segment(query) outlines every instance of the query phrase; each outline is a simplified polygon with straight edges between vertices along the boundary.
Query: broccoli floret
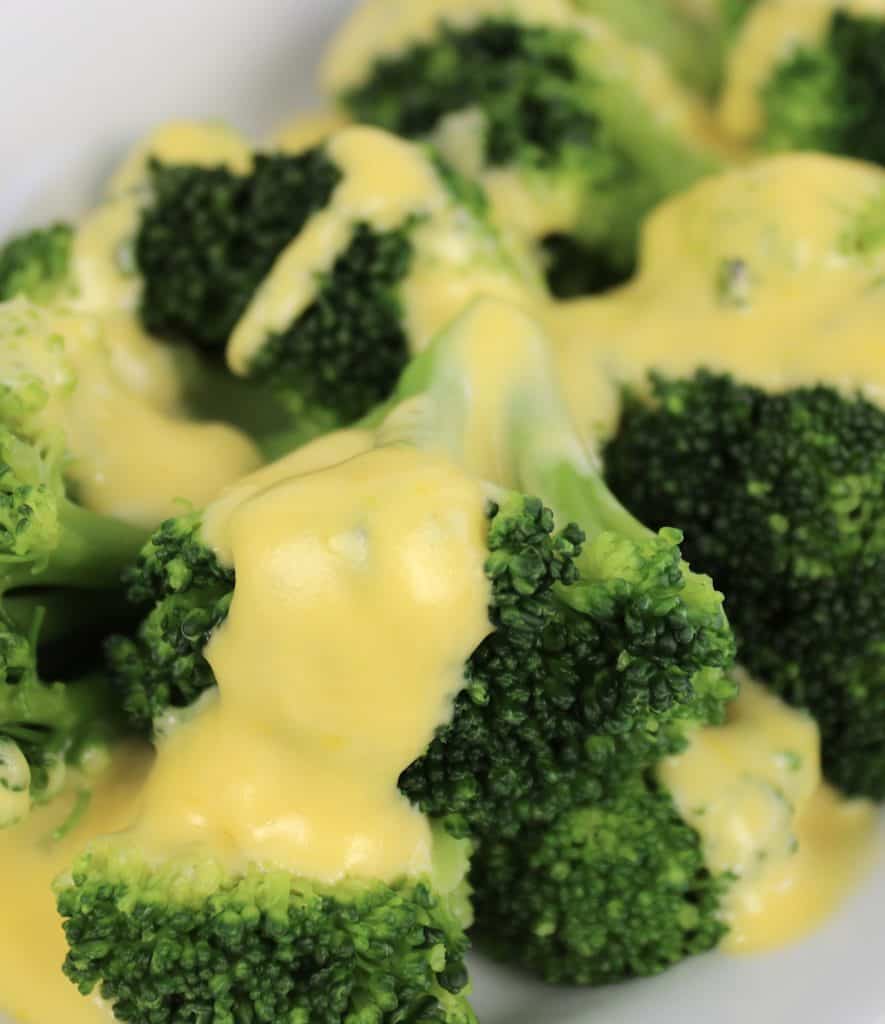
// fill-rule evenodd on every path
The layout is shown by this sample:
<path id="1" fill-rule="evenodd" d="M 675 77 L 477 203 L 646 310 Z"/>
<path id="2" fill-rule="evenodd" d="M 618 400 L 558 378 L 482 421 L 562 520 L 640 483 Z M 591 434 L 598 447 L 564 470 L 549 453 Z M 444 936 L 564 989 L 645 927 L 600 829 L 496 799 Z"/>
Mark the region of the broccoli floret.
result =
<path id="1" fill-rule="evenodd" d="M 606 792 L 590 805 L 566 813 L 549 827 L 528 829 L 514 839 L 491 837 L 481 845 L 472 866 L 479 943 L 496 957 L 526 967 L 549 982 L 599 985 L 631 977 L 656 974 L 682 960 L 715 947 L 727 930 L 719 915 L 721 897 L 728 885 L 728 877 L 713 877 L 706 868 L 698 834 L 681 820 L 667 792 L 654 782 L 635 774 L 608 785 Z"/>
<path id="2" fill-rule="evenodd" d="M 37 229 L 12 239 L 0 247 L 0 302 L 21 296 L 36 302 L 50 301 L 66 294 L 71 290 L 69 275 L 73 233 L 70 225 L 59 223 L 46 228 Z"/>
<path id="3" fill-rule="evenodd" d="M 512 436 L 498 464 L 523 463 L 525 477 L 494 481 L 508 488 L 490 501 L 487 574 L 492 587 L 492 633 L 469 658 L 451 722 L 440 729 L 425 755 L 403 772 L 400 788 L 428 814 L 442 819 L 455 835 L 516 831 L 523 821 L 551 820 L 562 809 L 599 795 L 599 779 L 617 765 L 673 748 L 667 724 L 683 720 L 718 721 L 735 688 L 722 674 L 733 658 L 733 644 L 720 599 L 708 579 L 691 574 L 681 560 L 677 531 L 648 532 L 617 504 L 591 466 L 573 455 L 581 448 L 564 413 L 547 347 L 531 320 L 513 308 L 491 301 L 478 303 L 409 366 L 391 402 L 365 421 L 381 442 L 445 448 L 453 426 L 487 404 L 500 416 L 502 438 L 526 387 L 539 396 L 521 414 L 525 430 L 547 432 L 555 421 L 562 423 L 562 447 L 546 449 L 537 464 L 529 436 Z M 201 540 L 198 515 L 165 525 L 148 547 L 131 577 L 134 600 L 154 599 L 156 605 L 133 637 L 112 640 L 108 648 L 111 667 L 131 713 L 140 724 L 189 704 L 215 681 L 201 650 L 226 613 L 236 580 Z M 518 380 L 471 378 L 472 353 L 498 341 L 485 322 L 490 315 L 519 374 Z"/>
<path id="4" fill-rule="evenodd" d="M 164 1024 L 187 1020 L 233 1024 L 240 1021 L 293 1022 L 299 1024 L 476 1024 L 464 994 L 467 983 L 465 922 L 466 892 L 463 881 L 451 889 L 437 888 L 433 879 L 392 882 L 349 880 L 327 886 L 280 871 L 251 866 L 237 874 L 209 858 L 150 863 L 124 846 L 95 845 L 59 884 L 58 904 L 70 949 L 63 970 L 85 995 L 99 987 L 102 997 L 113 1002 L 115 1018 L 134 1024 Z"/>
<path id="5" fill-rule="evenodd" d="M 347 129 L 324 145 L 300 154 L 258 154 L 250 174 L 236 174 L 226 169 L 151 164 L 152 197 L 143 216 L 135 247 L 138 267 L 145 281 L 141 315 L 146 327 L 157 334 L 226 352 L 229 367 L 284 403 L 292 428 L 264 446 L 278 452 L 360 417 L 389 394 L 411 351 L 426 339 L 414 336 L 414 313 L 402 297 L 414 271 L 451 264 L 455 278 L 478 290 L 489 287 L 490 267 L 508 287 L 541 290 L 508 254 L 490 225 L 481 192 L 432 155 L 370 129 Z M 429 193 L 391 225 L 378 210 L 388 201 L 382 194 L 362 218 L 345 205 L 339 212 L 335 199 L 347 178 L 334 159 L 336 137 L 353 141 L 357 132 L 378 159 L 408 160 L 425 174 Z M 304 309 L 277 319 L 267 308 L 293 289 L 276 287 L 274 275 L 290 273 L 285 261 L 290 243 L 297 245 L 313 216 L 338 216 L 350 222 L 330 266 L 313 273 L 313 291 Z M 251 336 L 240 352 L 242 333 Z M 472 269 L 482 282 L 470 284 Z"/>
<path id="6" fill-rule="evenodd" d="M 386 51 L 382 42 L 363 80 L 341 82 L 338 99 L 353 117 L 411 138 L 433 138 L 463 172 L 480 175 L 496 198 L 495 172 L 512 169 L 524 189 L 523 206 L 537 205 L 541 213 L 530 221 L 554 220 L 533 241 L 542 242 L 548 234 L 573 236 L 579 246 L 588 247 L 617 280 L 633 270 L 638 226 L 648 210 L 664 196 L 686 186 L 718 165 L 718 158 L 681 127 L 697 115 L 690 99 L 668 78 L 667 90 L 677 111 L 667 124 L 632 85 L 610 53 L 613 44 L 624 49 L 622 61 L 656 62 L 655 54 L 612 37 L 603 39 L 575 11 L 574 26 L 550 25 L 528 4 L 516 4 L 471 25 L 440 19 L 431 38 L 415 42 L 395 54 Z M 476 121 L 472 131 L 450 131 L 453 119 L 468 116 Z M 587 288 L 599 284 L 594 274 L 580 278 Z M 337 72 L 331 73 L 333 87 L 338 87 Z M 505 187 L 511 203 L 511 178 Z M 667 79 L 663 65 L 655 71 Z"/>
<path id="7" fill-rule="evenodd" d="M 859 158 L 885 165 L 885 117 L 882 112 L 885 95 L 885 18 L 855 15 L 836 10 L 820 43 L 800 46 L 794 54 L 776 68 L 760 94 L 765 115 L 761 144 L 771 150 L 817 150 Z"/>
<path id="8" fill-rule="evenodd" d="M 862 397 L 845 395 L 823 385 L 770 394 L 723 375 L 700 372 L 683 381 L 654 377 L 651 401 L 627 395 L 620 427 L 605 453 L 609 483 L 630 508 L 650 523 L 677 522 L 686 533 L 686 555 L 726 590 L 742 663 L 789 702 L 812 711 L 822 731 L 824 773 L 848 793 L 885 798 L 885 667 L 880 626 L 885 608 L 885 412 Z"/>
<path id="9" fill-rule="evenodd" d="M 111 690 L 103 677 L 93 676 L 67 682 L 44 682 L 38 671 L 35 644 L 40 626 L 39 612 L 31 624 L 31 636 L 18 631 L 0 609 L 0 829 L 16 824 L 27 816 L 34 804 L 45 802 L 57 794 L 64 783 L 68 767 L 80 765 L 88 755 L 108 744 L 121 729 L 118 710 Z"/>
<path id="10" fill-rule="evenodd" d="M 297 235 L 312 212 L 325 206 L 341 175 L 319 149 L 298 156 L 257 154 L 251 174 L 238 174 L 224 167 L 165 165 L 153 159 L 149 165 L 149 186 L 153 197 L 144 212 L 135 245 L 136 265 L 145 282 L 140 314 L 147 329 L 160 336 L 177 338 L 209 348 L 223 348 L 258 285 L 288 242 Z"/>

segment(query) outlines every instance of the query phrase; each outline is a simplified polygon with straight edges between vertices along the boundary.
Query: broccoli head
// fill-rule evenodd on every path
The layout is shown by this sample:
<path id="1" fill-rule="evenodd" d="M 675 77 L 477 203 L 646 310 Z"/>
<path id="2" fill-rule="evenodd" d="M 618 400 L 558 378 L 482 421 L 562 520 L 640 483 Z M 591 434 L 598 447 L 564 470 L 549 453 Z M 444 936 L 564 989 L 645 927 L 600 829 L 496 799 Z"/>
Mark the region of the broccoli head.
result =
<path id="1" fill-rule="evenodd" d="M 421 347 L 438 324 L 421 322 L 428 309 L 443 323 L 474 291 L 540 292 L 540 288 L 488 224 L 483 196 L 429 154 L 370 128 L 349 128 L 307 152 L 258 154 L 249 174 L 221 168 L 150 164 L 151 198 L 143 213 L 135 247 L 137 266 L 145 282 L 140 315 L 153 333 L 226 352 L 231 369 L 283 397 L 295 426 L 290 445 L 354 420 L 388 395 L 411 351 Z M 355 193 L 354 180 L 369 166 L 387 166 L 390 183 L 376 182 L 366 197 Z M 411 297 L 415 282 L 430 275 L 437 284 L 432 303 Z M 443 298 L 452 291 L 451 309 Z"/>
<path id="2" fill-rule="evenodd" d="M 489 837 L 480 847 L 472 866 L 479 943 L 495 957 L 524 966 L 548 982 L 596 985 L 658 973 L 687 957 L 715 948 L 727 930 L 719 914 L 728 876 L 713 876 L 706 867 L 699 835 L 681 819 L 667 791 L 638 772 L 611 783 L 594 803 L 565 813 L 548 827 L 528 829 L 514 839 Z"/>
<path id="3" fill-rule="evenodd" d="M 756 3 L 737 29 L 720 104 L 720 119 L 727 133 L 741 141 L 765 150 L 818 151 L 853 157 L 879 164 L 885 163 L 881 109 L 885 86 L 885 20 L 881 11 L 853 9 L 835 0 L 809 5 L 800 0 L 774 4 Z"/>
<path id="4" fill-rule="evenodd" d="M 529 2 L 480 4 L 471 23 L 460 16 L 447 21 L 445 4 L 422 0 L 417 6 L 436 16 L 431 32 L 409 37 L 413 9 L 402 15 L 403 25 L 381 2 L 363 4 L 334 46 L 326 75 L 330 88 L 350 115 L 411 138 L 432 139 L 458 168 L 484 182 L 499 218 L 540 243 L 548 236 L 574 237 L 608 273 L 583 277 L 582 287 L 599 286 L 628 276 L 633 267 L 638 225 L 647 211 L 665 195 L 682 188 L 718 165 L 719 159 L 705 141 L 701 106 L 673 80 L 656 54 L 619 36 L 605 21 L 580 12 L 575 4 L 554 5 L 548 17 Z M 587 3 L 591 13 L 610 14 L 616 30 L 627 26 L 626 39 L 647 27 L 647 5 L 616 5 Z M 655 82 L 646 95 L 635 82 Z M 636 69 L 635 75 L 624 75 L 624 66 Z M 631 15 L 621 9 L 638 7 Z"/>
<path id="5" fill-rule="evenodd" d="M 800 46 L 795 53 L 777 67 L 765 86 L 762 95 L 765 125 L 762 142 L 765 147 L 776 150 L 820 150 L 885 164 L 885 120 L 882 113 L 882 102 L 885 97 L 885 18 L 854 15 L 837 9 L 833 14 L 824 38 L 816 45 Z"/>
<path id="6" fill-rule="evenodd" d="M 654 750 L 671 749 L 670 721 L 719 719 L 734 690 L 722 673 L 733 657 L 731 633 L 709 579 L 691 574 L 681 559 L 677 531 L 648 532 L 616 502 L 582 453 L 559 397 L 546 340 L 528 317 L 506 304 L 489 300 L 475 305 L 408 367 L 392 399 L 363 423 L 371 445 L 402 444 L 447 451 L 489 484 L 487 575 L 492 593 L 490 615 L 494 630 L 469 657 L 450 723 L 442 726 L 425 754 L 407 768 L 399 782 L 404 794 L 457 835 L 515 831 L 523 821 L 548 820 L 580 798 L 595 799 L 603 775 Z M 129 578 L 133 600 L 155 604 L 135 634 L 108 642 L 109 663 L 132 716 L 142 726 L 188 706 L 216 681 L 202 652 L 212 632 L 226 616 L 236 579 L 201 539 L 199 514 L 165 524 L 145 549 Z M 477 465 L 455 435 L 489 410 L 497 426 L 488 433 L 506 440 L 486 465 Z M 563 431 L 553 447 L 535 453 L 530 434 L 544 437 L 556 422 Z M 489 354 L 502 375 L 485 378 L 477 368 Z M 291 472 L 312 455 L 310 446 L 292 455 Z M 523 464 L 516 474 L 498 474 L 491 465 Z"/>
<path id="7" fill-rule="evenodd" d="M 388 883 L 350 879 L 328 886 L 278 870 L 251 866 L 237 873 L 210 858 L 172 860 L 159 865 L 110 842 L 95 844 L 58 883 L 58 904 L 70 949 L 63 970 L 84 995 L 98 988 L 103 998 L 113 1002 L 115 1018 L 135 1024 L 204 1020 L 227 1024 L 239 1021 L 370 1024 L 476 1024 L 465 996 L 467 974 L 464 964 L 469 906 L 465 882 L 466 858 L 460 852 L 460 872 L 438 882 L 432 878 Z"/>
<path id="8" fill-rule="evenodd" d="M 46 228 L 36 229 L 11 239 L 0 248 L 0 302 L 21 296 L 36 302 L 54 300 L 69 293 L 71 289 L 69 274 L 73 231 L 69 225 L 59 223 Z"/>
<path id="9" fill-rule="evenodd" d="M 654 378 L 651 399 L 627 395 L 619 430 L 606 450 L 608 481 L 628 506 L 650 523 L 678 522 L 686 534 L 686 552 L 697 566 L 711 573 L 729 596 L 729 614 L 737 635 L 741 662 L 792 704 L 810 709 L 821 727 L 825 774 L 847 792 L 881 798 L 885 795 L 885 672 L 880 624 L 885 608 L 885 412 L 866 399 L 820 385 L 770 393 L 723 375 L 701 371 L 686 379 Z"/>

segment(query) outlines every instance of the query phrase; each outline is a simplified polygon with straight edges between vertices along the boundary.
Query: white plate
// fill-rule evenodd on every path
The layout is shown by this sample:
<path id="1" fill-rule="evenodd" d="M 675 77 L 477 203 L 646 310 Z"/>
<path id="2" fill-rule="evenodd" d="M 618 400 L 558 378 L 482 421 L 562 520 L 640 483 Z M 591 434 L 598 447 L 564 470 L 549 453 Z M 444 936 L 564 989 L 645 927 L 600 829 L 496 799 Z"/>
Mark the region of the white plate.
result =
<path id="1" fill-rule="evenodd" d="M 12 228 L 79 211 L 89 201 L 104 172 L 127 146 L 155 122 L 172 117 L 221 116 L 257 137 L 311 101 L 311 81 L 322 43 L 350 4 L 349 0 L 160 0 L 127 4 L 116 0 L 38 0 L 12 4 L 0 35 L 0 236 Z M 475 969 L 475 1005 L 483 1024 L 748 1024 L 885 1024 L 885 967 L 882 956 L 885 933 L 885 857 L 874 876 L 826 929 L 798 946 L 750 959 L 710 954 L 656 979 L 595 991 L 550 989 L 480 962 Z"/>

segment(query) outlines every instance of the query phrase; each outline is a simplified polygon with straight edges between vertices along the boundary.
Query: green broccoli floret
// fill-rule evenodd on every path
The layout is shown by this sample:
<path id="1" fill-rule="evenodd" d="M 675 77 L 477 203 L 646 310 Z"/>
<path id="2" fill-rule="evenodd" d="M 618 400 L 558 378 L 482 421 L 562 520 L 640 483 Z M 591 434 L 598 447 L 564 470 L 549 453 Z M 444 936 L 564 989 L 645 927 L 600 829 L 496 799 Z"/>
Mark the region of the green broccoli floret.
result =
<path id="1" fill-rule="evenodd" d="M 358 418 L 388 396 L 411 351 L 424 339 L 414 338 L 403 292 L 419 266 L 450 264 L 467 284 L 472 269 L 484 279 L 475 288 L 487 287 L 489 266 L 515 288 L 539 289 L 519 268 L 488 223 L 485 199 L 477 189 L 429 153 L 408 148 L 412 158 L 425 166 L 430 190 L 425 205 L 404 213 L 398 224 L 378 226 L 344 209 L 349 234 L 328 268 L 314 274 L 315 290 L 308 303 L 289 323 L 259 324 L 264 335 L 241 357 L 233 351 L 253 300 L 260 305 L 260 291 L 287 245 L 297 242 L 313 217 L 336 209 L 336 194 L 346 177 L 333 158 L 333 143 L 298 155 L 257 154 L 251 174 L 236 174 L 229 169 L 150 164 L 152 198 L 144 211 L 135 247 L 137 265 L 145 284 L 140 314 L 146 327 L 159 336 L 186 341 L 218 351 L 225 349 L 232 369 L 283 401 L 294 426 L 283 440 L 265 446 L 279 451 Z M 369 135 L 378 152 L 402 156 L 405 143 L 369 129 L 348 129 Z"/>
<path id="2" fill-rule="evenodd" d="M 801 47 L 778 67 L 763 88 L 764 128 L 761 144 L 772 150 L 815 150 L 850 156 L 885 165 L 885 116 L 882 111 L 885 94 L 885 18 L 855 15 L 835 10 L 825 36 L 820 43 Z"/>
<path id="3" fill-rule="evenodd" d="M 430 747 L 401 777 L 400 788 L 429 815 L 443 819 L 453 834 L 514 833 L 522 822 L 550 820 L 565 808 L 598 797 L 601 778 L 622 761 L 631 765 L 649 752 L 673 749 L 667 724 L 685 719 L 717 722 L 735 689 L 723 675 L 733 656 L 733 643 L 720 598 L 707 578 L 691 574 L 681 559 L 677 531 L 648 532 L 615 501 L 583 452 L 564 411 L 546 341 L 529 318 L 512 307 L 489 301 L 477 303 L 408 367 L 391 401 L 365 422 L 382 444 L 395 443 L 450 450 L 455 459 L 469 460 L 455 438 L 476 410 L 495 409 L 506 449 L 493 462 L 521 467 L 511 478 L 492 480 L 486 572 L 492 587 L 491 619 L 495 629 L 470 657 L 451 721 L 440 729 Z M 130 578 L 134 601 L 154 600 L 154 607 L 134 636 L 109 642 L 109 663 L 131 714 L 141 724 L 189 704 L 215 681 L 201 650 L 225 615 L 236 580 L 201 540 L 199 515 L 167 523 L 148 545 Z M 491 381 L 471 369 L 487 344 L 501 344 L 501 376 Z M 557 439 L 539 452 L 532 435 Z"/>
<path id="4" fill-rule="evenodd" d="M 0 302 L 21 296 L 36 302 L 43 302 L 53 300 L 68 293 L 71 288 L 69 273 L 73 232 L 69 225 L 59 223 L 46 228 L 37 229 L 13 238 L 0 247 Z"/>
<path id="5" fill-rule="evenodd" d="M 117 704 L 106 680 L 98 675 L 65 682 L 46 682 L 40 676 L 37 665 L 36 639 L 40 628 L 39 611 L 35 616 L 30 635 L 17 631 L 0 609 L 0 829 L 16 824 L 28 815 L 33 805 L 47 801 L 58 793 L 64 784 L 68 768 L 84 764 L 88 756 L 106 747 L 120 731 L 121 725 Z"/>
<path id="6" fill-rule="evenodd" d="M 700 138 L 694 141 L 682 126 L 696 117 L 691 98 L 682 96 L 675 81 L 669 83 L 678 113 L 662 119 L 623 71 L 629 48 L 616 60 L 611 53 L 612 40 L 600 40 L 575 11 L 574 27 L 546 24 L 530 4 L 516 4 L 471 25 L 440 19 L 434 34 L 391 55 L 379 42 L 378 55 L 362 79 L 341 84 L 338 99 L 357 120 L 378 125 L 409 138 L 432 138 L 458 167 L 487 181 L 495 200 L 494 171 L 513 169 L 525 189 L 524 205 L 535 205 L 555 220 L 531 241 L 544 242 L 544 234 L 573 236 L 579 246 L 594 252 L 594 263 L 608 267 L 607 274 L 578 277 L 585 287 L 599 287 L 628 276 L 634 267 L 638 227 L 647 211 L 665 196 L 686 186 L 718 166 L 718 159 Z M 450 130 L 458 119 L 476 122 L 470 131 Z M 639 47 L 635 59 L 653 61 L 655 55 Z M 554 212 L 560 205 L 570 212 Z"/>
<path id="7" fill-rule="evenodd" d="M 605 453 L 609 483 L 628 506 L 650 523 L 677 522 L 686 533 L 685 552 L 699 568 L 711 573 L 729 596 L 729 614 L 738 639 L 740 661 L 790 703 L 811 710 L 822 731 L 824 773 L 849 793 L 885 798 L 885 666 L 881 625 L 885 608 L 885 412 L 862 397 L 845 395 L 823 385 L 770 394 L 723 375 L 700 372 L 685 380 L 654 379 L 651 401 L 627 395 L 620 427 Z"/>
<path id="8" fill-rule="evenodd" d="M 238 874 L 210 859 L 149 862 L 124 845 L 95 845 L 59 883 L 58 904 L 70 949 L 63 970 L 85 995 L 99 987 L 103 998 L 113 1002 L 115 1018 L 134 1024 L 170 1024 L 186 1020 L 234 1024 L 243 1020 L 302 1024 L 476 1024 L 464 994 L 468 979 L 464 963 L 469 906 L 465 884 L 466 858 L 460 853 L 460 872 L 446 871 L 447 879 L 404 880 L 396 883 L 350 880 L 327 886 L 280 871 L 249 867 Z"/>
<path id="9" fill-rule="evenodd" d="M 153 159 L 149 165 L 149 186 L 152 197 L 143 214 L 135 248 L 136 264 L 145 284 L 140 313 L 147 329 L 159 336 L 176 338 L 209 348 L 223 348 L 256 289 L 283 248 L 297 235 L 311 214 L 326 204 L 341 175 L 320 149 L 301 155 L 256 154 L 253 172 L 243 176 L 223 167 L 164 165 Z"/>
<path id="10" fill-rule="evenodd" d="M 472 879 L 476 891 L 477 939 L 495 957 L 524 966 L 549 982 L 600 985 L 631 977 L 657 974 L 682 960 L 715 947 L 727 930 L 717 913 L 729 878 L 712 876 L 706 868 L 698 834 L 681 820 L 667 792 L 639 773 L 611 783 L 604 794 L 590 805 L 566 813 L 550 826 L 527 830 L 514 839 L 489 837 L 473 860 Z"/>

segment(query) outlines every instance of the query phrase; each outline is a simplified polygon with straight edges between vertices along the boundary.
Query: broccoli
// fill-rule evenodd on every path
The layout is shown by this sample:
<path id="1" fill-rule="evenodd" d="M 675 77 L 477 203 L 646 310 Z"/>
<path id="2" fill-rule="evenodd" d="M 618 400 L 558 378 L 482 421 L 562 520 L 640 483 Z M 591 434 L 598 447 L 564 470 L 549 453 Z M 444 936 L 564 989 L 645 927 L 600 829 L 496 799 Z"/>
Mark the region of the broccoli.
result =
<path id="1" fill-rule="evenodd" d="M 718 721 L 735 688 L 723 674 L 734 654 L 731 633 L 710 580 L 690 573 L 681 558 L 677 531 L 648 532 L 612 498 L 574 434 L 557 387 L 546 340 L 528 317 L 507 304 L 487 299 L 472 306 L 406 369 L 392 399 L 363 422 L 379 444 L 396 443 L 448 451 L 490 485 L 487 574 L 492 590 L 491 619 L 495 629 L 470 656 L 451 722 L 441 728 L 426 753 L 408 767 L 399 780 L 402 791 L 428 815 L 443 820 L 453 835 L 514 834 L 523 822 L 551 820 L 560 810 L 598 797 L 601 778 L 654 752 L 664 753 L 680 742 L 668 725 L 681 720 Z M 142 726 L 187 706 L 216 683 L 202 650 L 228 610 L 236 579 L 201 539 L 200 513 L 166 523 L 151 539 L 129 577 L 131 599 L 154 606 L 134 635 L 114 638 L 108 644 L 109 665 L 133 721 Z M 503 448 L 479 466 L 459 435 L 490 408 L 489 432 Z M 477 367 L 487 355 L 498 374 L 487 379 Z M 552 439 L 537 449 L 532 437 Z"/>
<path id="2" fill-rule="evenodd" d="M 0 302 L 21 296 L 36 302 L 46 302 L 69 294 L 71 287 L 69 272 L 73 233 L 70 225 L 59 223 L 46 228 L 36 229 L 16 237 L 0 247 Z"/>
<path id="3" fill-rule="evenodd" d="M 408 291 L 418 275 L 450 273 L 433 296 L 437 304 L 449 288 L 541 293 L 488 224 L 484 196 L 430 155 L 371 129 L 346 129 L 320 146 L 298 154 L 257 154 L 250 174 L 236 174 L 229 169 L 150 164 L 151 199 L 143 213 L 135 244 L 136 265 L 145 282 L 140 314 L 146 327 L 155 334 L 220 351 L 227 347 L 228 364 L 237 372 L 282 397 L 295 427 L 287 446 L 354 420 L 387 397 L 411 351 L 425 342 L 415 325 L 434 303 L 425 302 L 417 311 Z M 375 194 L 353 207 L 347 197 L 355 160 L 390 167 L 390 184 L 419 177 L 423 183 L 411 202 L 378 184 Z M 303 265 L 322 223 L 336 239 L 328 266 Z M 296 311 L 289 313 L 290 295 L 304 292 L 303 275 L 308 275 L 310 293 Z M 459 291 L 452 313 L 470 296 Z M 337 153 L 349 156 L 346 168 Z"/>
<path id="4" fill-rule="evenodd" d="M 540 244 L 549 235 L 571 236 L 609 270 L 603 277 L 587 276 L 584 287 L 601 286 L 628 277 L 634 265 L 637 229 L 645 213 L 664 196 L 684 187 L 719 165 L 719 158 L 703 139 L 701 107 L 673 81 L 654 53 L 623 41 L 601 21 L 583 16 L 569 5 L 549 22 L 527 2 L 485 5 L 473 25 L 460 18 L 447 22 L 442 4 L 433 34 L 402 44 L 396 19 L 378 4 L 367 3 L 334 47 L 327 78 L 340 103 L 355 118 L 413 138 L 431 138 L 464 173 L 477 176 L 487 185 L 494 207 L 509 227 L 520 226 Z M 362 46 L 362 24 L 374 16 L 379 25 L 366 38 L 378 39 L 375 50 Z M 640 93 L 635 82 L 655 80 L 653 97 Z M 384 44 L 385 32 L 394 35 L 400 47 L 396 53 Z M 636 75 L 624 74 L 624 67 L 637 67 Z"/>
<path id="5" fill-rule="evenodd" d="M 145 540 L 148 530 L 91 511 L 79 504 L 66 475 L 67 452 L 60 426 L 53 419 L 55 403 L 71 382 L 57 334 L 23 299 L 0 305 L 0 326 L 5 372 L 0 397 L 0 668 L 0 740 L 4 776 L 0 784 L 5 803 L 13 808 L 0 811 L 0 824 L 10 824 L 26 813 L 32 800 L 48 799 L 62 782 L 66 758 L 78 759 L 90 735 L 110 728 L 114 708 L 105 685 L 99 681 L 43 683 L 37 668 L 37 647 L 65 648 L 53 666 L 70 677 L 75 649 L 88 633 L 101 635 L 106 626 L 120 625 L 120 576 Z M 52 628 L 44 628 L 48 610 Z"/>
<path id="6" fill-rule="evenodd" d="M 760 144 L 771 150 L 819 150 L 885 164 L 885 121 L 882 114 L 882 102 L 885 97 L 885 17 L 857 16 L 837 9 L 833 14 L 824 38 L 816 45 L 803 46 L 777 67 L 763 88 L 764 128 Z"/>
<path id="7" fill-rule="evenodd" d="M 729 883 L 728 876 L 713 876 L 706 867 L 699 837 L 680 817 L 664 787 L 638 771 L 610 783 L 603 794 L 590 805 L 566 812 L 549 827 L 527 829 L 514 839 L 490 837 L 480 846 L 472 867 L 479 943 L 497 958 L 518 963 L 549 982 L 598 985 L 631 977 L 657 974 L 685 958 L 714 948 L 728 930 L 720 917 L 721 899 Z"/>
<path id="8" fill-rule="evenodd" d="M 458 845 L 438 853 L 445 865 L 438 878 L 383 883 L 349 880 L 327 886 L 283 872 L 250 866 L 239 872 L 213 860 L 174 860 L 158 866 L 127 850 L 96 844 L 59 883 L 58 903 L 70 949 L 64 965 L 65 974 L 87 995 L 99 984 L 102 997 L 113 1002 L 115 1018 L 135 1024 L 165 1024 L 189 1019 L 229 1024 L 239 1021 L 392 1024 L 476 1024 L 463 992 L 467 983 L 465 925 L 469 920 L 469 904 L 463 879 L 467 861 Z M 444 847 L 454 842 L 443 837 L 437 841 Z"/>
<path id="9" fill-rule="evenodd" d="M 751 15 L 742 21 L 733 47 L 720 106 L 720 119 L 727 132 L 747 144 L 769 151 L 821 151 L 865 160 L 882 165 L 885 161 L 880 101 L 885 93 L 885 20 L 881 12 L 849 10 L 835 0 L 810 7 L 800 0 L 775 5 L 756 4 Z"/>
<path id="10" fill-rule="evenodd" d="M 299 156 L 257 154 L 251 173 L 237 173 L 225 167 L 163 164 L 153 158 L 148 164 L 148 185 L 152 196 L 142 215 L 135 246 L 136 265 L 145 282 L 140 314 L 147 329 L 159 336 L 178 338 L 209 348 L 223 348 L 253 294 L 283 248 L 298 234 L 312 213 L 326 205 L 341 175 L 319 149 Z"/>
<path id="11" fill-rule="evenodd" d="M 36 640 L 40 625 L 39 613 L 35 616 L 30 635 L 17 631 L 0 608 L 0 828 L 11 827 L 27 817 L 33 805 L 45 802 L 59 793 L 65 782 L 69 767 L 87 769 L 90 759 L 107 748 L 123 728 L 116 699 L 104 676 L 95 674 L 67 681 L 47 682 L 41 678 L 37 665 Z"/>
<path id="12" fill-rule="evenodd" d="M 771 394 L 724 375 L 700 371 L 686 379 L 654 378 L 651 400 L 628 393 L 619 430 L 606 449 L 607 478 L 617 494 L 648 522 L 677 522 L 685 532 L 687 555 L 726 590 L 742 663 L 792 704 L 810 709 L 821 727 L 825 773 L 849 793 L 885 798 L 885 670 L 880 623 L 885 610 L 885 412 L 861 396 L 842 394 L 827 386 L 802 387 Z"/>
<path id="13" fill-rule="evenodd" d="M 712 93 L 717 82 L 718 73 L 716 44 L 717 34 L 715 23 L 671 0 L 574 0 L 575 7 L 581 12 L 603 19 L 627 39 L 658 52 L 678 78 L 691 88 L 705 95 Z M 748 0 L 727 0 L 732 4 L 747 5 Z"/>

